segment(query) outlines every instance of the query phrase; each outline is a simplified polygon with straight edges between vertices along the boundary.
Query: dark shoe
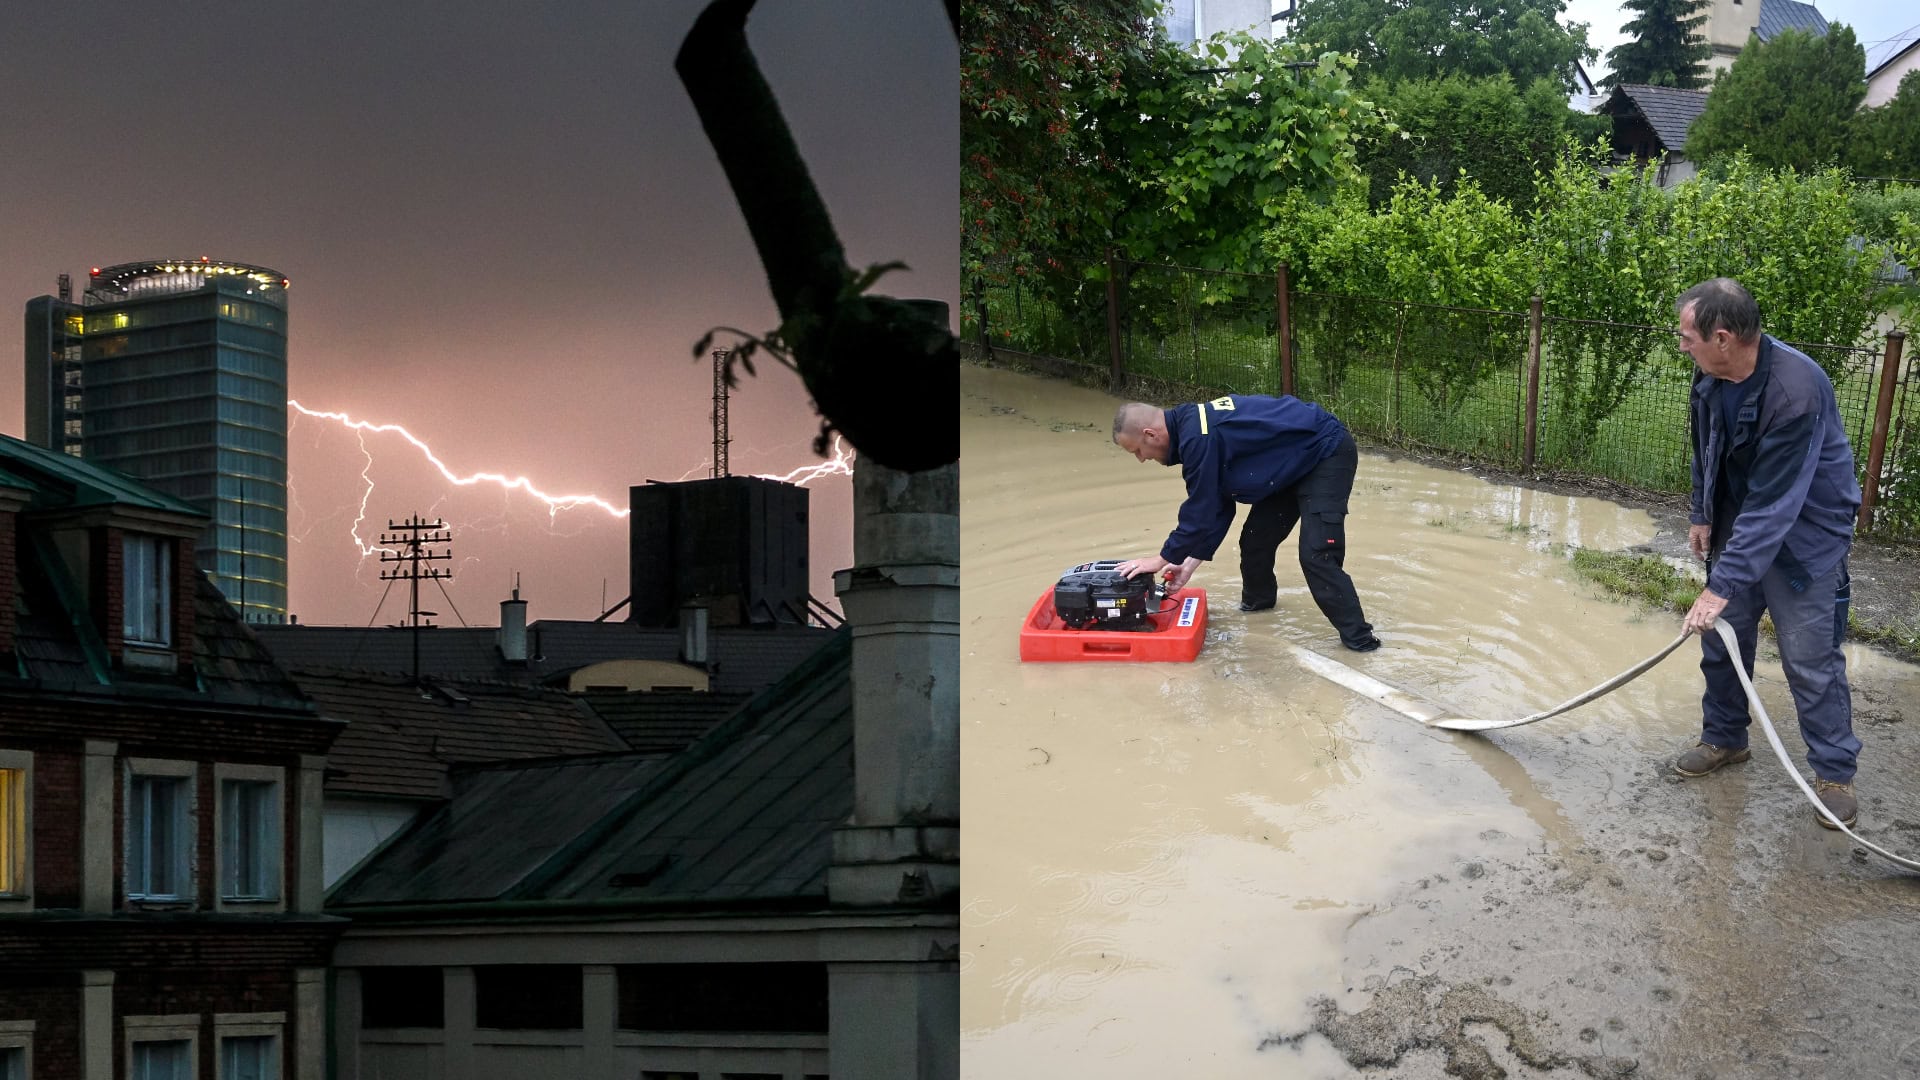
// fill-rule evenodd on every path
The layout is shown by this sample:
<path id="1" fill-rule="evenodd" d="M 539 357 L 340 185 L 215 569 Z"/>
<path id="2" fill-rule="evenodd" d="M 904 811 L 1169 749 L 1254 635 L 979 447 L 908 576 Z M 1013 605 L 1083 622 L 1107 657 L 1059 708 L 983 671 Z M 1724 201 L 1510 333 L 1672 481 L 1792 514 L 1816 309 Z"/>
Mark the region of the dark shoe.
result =
<path id="1" fill-rule="evenodd" d="M 1359 642 L 1350 642 L 1343 640 L 1343 644 L 1350 650 L 1363 653 L 1380 649 L 1382 642 L 1376 637 L 1370 634 Z"/>
<path id="2" fill-rule="evenodd" d="M 1815 793 L 1825 808 L 1850 829 L 1857 819 L 1857 802 L 1851 782 L 1845 783 L 1830 781 L 1816 777 L 1813 785 Z M 1837 827 L 1823 815 L 1816 814 L 1816 818 L 1822 827 L 1832 830 Z"/>
<path id="3" fill-rule="evenodd" d="M 1239 610 L 1243 612 L 1258 612 L 1273 609 L 1276 605 L 1276 601 L 1270 601 L 1262 603 L 1256 603 L 1244 600 L 1238 605 Z"/>
<path id="4" fill-rule="evenodd" d="M 1710 773 L 1724 765 L 1747 761 L 1750 757 L 1749 749 L 1745 747 L 1730 749 L 1702 742 L 1680 756 L 1674 764 L 1675 772 L 1686 777 L 1700 777 Z"/>

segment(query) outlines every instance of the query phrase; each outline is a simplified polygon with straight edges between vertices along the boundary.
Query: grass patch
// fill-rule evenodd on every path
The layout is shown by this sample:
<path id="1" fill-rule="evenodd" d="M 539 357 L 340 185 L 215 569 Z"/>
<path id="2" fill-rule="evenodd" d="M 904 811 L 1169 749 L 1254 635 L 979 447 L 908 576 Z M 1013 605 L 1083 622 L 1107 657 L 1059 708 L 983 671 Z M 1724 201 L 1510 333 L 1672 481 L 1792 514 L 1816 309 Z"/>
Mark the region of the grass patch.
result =
<path id="1" fill-rule="evenodd" d="M 1578 574 L 1598 585 L 1610 596 L 1644 603 L 1660 611 L 1683 615 L 1692 607 L 1705 582 L 1679 570 L 1658 556 L 1572 549 L 1571 564 Z M 1876 647 L 1910 662 L 1920 662 L 1920 623 L 1897 623 L 1876 626 L 1861 621 L 1857 610 L 1848 610 L 1848 641 Z M 1770 616 L 1763 615 L 1760 625 L 1761 635 L 1771 637 L 1774 631 Z"/>
<path id="2" fill-rule="evenodd" d="M 1597 584 L 1608 594 L 1641 602 L 1661 611 L 1684 615 L 1690 609 L 1704 587 L 1701 581 L 1677 569 L 1660 557 L 1577 548 L 1572 551 L 1572 567 L 1583 577 Z"/>

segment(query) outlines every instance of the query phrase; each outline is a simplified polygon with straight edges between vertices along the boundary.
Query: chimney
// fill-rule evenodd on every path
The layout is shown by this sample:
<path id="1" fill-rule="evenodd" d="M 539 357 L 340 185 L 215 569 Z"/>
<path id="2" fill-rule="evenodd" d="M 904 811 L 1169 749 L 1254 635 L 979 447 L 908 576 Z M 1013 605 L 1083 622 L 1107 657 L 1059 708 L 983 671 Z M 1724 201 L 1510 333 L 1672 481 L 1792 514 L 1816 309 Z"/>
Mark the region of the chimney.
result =
<path id="1" fill-rule="evenodd" d="M 709 664 L 708 643 L 708 608 L 699 604 L 686 604 L 679 609 L 680 649 L 682 662 L 706 668 Z"/>
<path id="2" fill-rule="evenodd" d="M 511 598 L 501 602 L 500 626 L 497 632 L 496 643 L 504 660 L 511 663 L 525 664 L 528 658 L 526 616 L 527 602 L 520 598 L 517 580 Z"/>

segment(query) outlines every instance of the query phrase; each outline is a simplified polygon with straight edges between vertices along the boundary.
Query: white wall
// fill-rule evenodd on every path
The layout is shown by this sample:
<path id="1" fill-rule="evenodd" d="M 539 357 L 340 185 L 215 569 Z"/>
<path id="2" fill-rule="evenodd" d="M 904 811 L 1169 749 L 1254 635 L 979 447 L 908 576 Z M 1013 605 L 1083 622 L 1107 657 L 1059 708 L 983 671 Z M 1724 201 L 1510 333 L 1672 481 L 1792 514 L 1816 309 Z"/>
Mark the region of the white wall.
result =
<path id="1" fill-rule="evenodd" d="M 1900 56 L 1870 79 L 1863 107 L 1879 107 L 1891 101 L 1897 92 L 1900 81 L 1907 73 L 1920 68 L 1920 48 L 1909 48 L 1905 54 Z"/>
<path id="2" fill-rule="evenodd" d="M 323 820 L 324 849 L 323 862 L 324 885 L 329 888 L 386 839 L 411 821 L 414 815 L 426 809 L 421 803 L 402 800 L 363 799 L 328 796 L 324 801 Z"/>

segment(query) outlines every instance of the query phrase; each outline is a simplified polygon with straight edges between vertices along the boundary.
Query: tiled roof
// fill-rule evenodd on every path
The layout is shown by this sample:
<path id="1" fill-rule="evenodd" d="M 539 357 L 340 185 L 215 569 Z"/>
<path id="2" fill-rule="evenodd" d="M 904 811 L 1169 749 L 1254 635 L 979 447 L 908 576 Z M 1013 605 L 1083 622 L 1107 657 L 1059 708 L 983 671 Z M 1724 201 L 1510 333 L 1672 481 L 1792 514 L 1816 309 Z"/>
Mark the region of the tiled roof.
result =
<path id="1" fill-rule="evenodd" d="M 326 787 L 329 793 L 427 799 L 447 798 L 449 771 L 454 765 L 625 751 L 627 745 L 578 699 L 557 691 L 512 685 L 430 680 L 424 691 L 406 677 L 307 671 L 296 673 L 298 684 L 319 706 L 322 717 L 348 722 L 329 752 Z"/>
<path id="2" fill-rule="evenodd" d="M 1642 84 L 1620 84 L 1600 110 L 1616 116 L 1628 108 L 1644 117 L 1663 146 L 1669 151 L 1677 154 L 1683 150 L 1690 125 L 1704 110 L 1708 92 Z"/>
<path id="3" fill-rule="evenodd" d="M 1769 41 L 1783 30 L 1800 30 L 1816 36 L 1824 36 L 1828 30 L 1828 20 L 1811 4 L 1788 0 L 1760 0 L 1760 10 L 1755 32 L 1762 41 Z"/>
<path id="4" fill-rule="evenodd" d="M 680 636 L 677 630 L 644 628 L 629 622 L 542 620 L 528 626 L 528 663 L 510 664 L 501 658 L 492 628 L 433 627 L 420 632 L 422 673 L 455 679 L 481 679 L 536 684 L 555 680 L 580 667 L 609 660 L 676 660 L 680 653 Z M 290 670 L 354 670 L 388 673 L 412 672 L 412 631 L 398 627 L 357 628 L 292 624 L 254 628 L 271 652 Z M 709 688 L 717 692 L 756 692 L 773 683 L 832 636 L 831 629 L 787 625 L 713 628 L 709 634 L 709 657 L 717 667 Z"/>
<path id="5" fill-rule="evenodd" d="M 661 761 L 649 755 L 621 755 L 588 761 L 540 763 L 456 774 L 454 798 L 370 859 L 329 894 L 329 910 L 353 916 L 357 907 L 468 901 L 630 902 L 637 908 L 692 905 L 824 903 L 832 830 L 853 811 L 851 633 L 843 630 L 781 682 L 758 695 L 686 751 Z M 514 841 L 471 862 L 449 853 L 476 849 L 509 823 Z"/>
<path id="6" fill-rule="evenodd" d="M 686 748 L 741 708 L 752 696 L 744 693 L 596 691 L 584 692 L 581 697 L 633 750 L 676 751 Z"/>

